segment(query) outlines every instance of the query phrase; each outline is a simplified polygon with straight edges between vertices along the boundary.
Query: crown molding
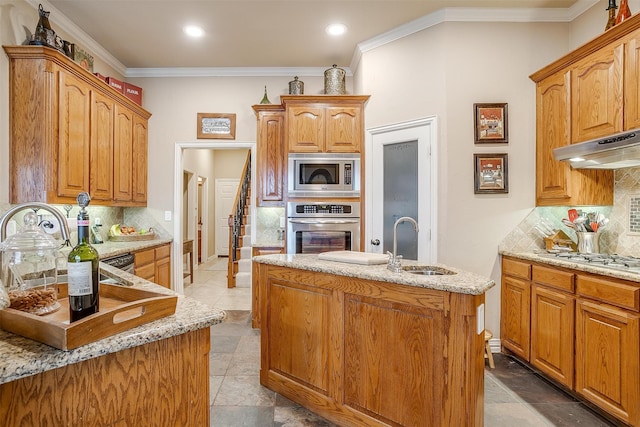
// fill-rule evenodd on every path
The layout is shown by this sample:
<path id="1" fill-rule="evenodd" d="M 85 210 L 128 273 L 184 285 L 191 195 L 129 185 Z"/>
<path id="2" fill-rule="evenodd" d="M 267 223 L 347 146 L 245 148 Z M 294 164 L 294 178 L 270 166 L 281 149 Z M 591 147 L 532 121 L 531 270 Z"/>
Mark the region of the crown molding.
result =
<path id="1" fill-rule="evenodd" d="M 569 8 L 520 9 L 508 8 L 446 8 L 436 11 L 358 44 L 355 49 L 350 66 L 343 69 L 351 77 L 352 71 L 357 68 L 363 53 L 382 46 L 444 22 L 570 22 L 598 3 L 600 0 L 578 0 Z M 107 64 L 126 77 L 184 77 L 271 76 L 278 77 L 295 75 L 302 76 L 323 76 L 325 70 L 318 67 L 293 67 L 289 68 L 269 67 L 245 67 L 193 68 L 189 67 L 159 68 L 128 68 L 117 59 L 46 0 L 26 0 L 36 11 L 41 3 L 46 10 L 53 11 L 54 15 L 51 19 L 65 31 L 78 40 L 82 40 L 82 45 Z"/>
<path id="2" fill-rule="evenodd" d="M 556 8 L 530 9 L 498 8 L 444 8 L 402 25 L 363 42 L 357 44 L 349 69 L 356 69 L 363 53 L 429 28 L 444 22 L 570 22 L 595 5 L 600 0 L 579 0 L 569 8 L 562 9 Z"/>

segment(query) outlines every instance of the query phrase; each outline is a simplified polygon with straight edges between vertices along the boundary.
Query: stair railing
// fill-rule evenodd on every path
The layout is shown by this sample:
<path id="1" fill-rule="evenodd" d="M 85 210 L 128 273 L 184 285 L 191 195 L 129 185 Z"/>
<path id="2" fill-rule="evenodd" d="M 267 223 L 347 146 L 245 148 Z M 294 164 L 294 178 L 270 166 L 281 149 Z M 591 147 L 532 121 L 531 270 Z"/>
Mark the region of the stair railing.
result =
<path id="1" fill-rule="evenodd" d="M 249 149 L 241 177 L 241 181 L 237 192 L 233 207 L 228 219 L 229 231 L 229 255 L 227 280 L 228 288 L 232 288 L 236 286 L 236 279 L 238 255 L 240 244 L 240 235 L 244 222 L 245 212 L 247 205 L 247 196 L 250 192 L 251 174 L 251 152 Z"/>

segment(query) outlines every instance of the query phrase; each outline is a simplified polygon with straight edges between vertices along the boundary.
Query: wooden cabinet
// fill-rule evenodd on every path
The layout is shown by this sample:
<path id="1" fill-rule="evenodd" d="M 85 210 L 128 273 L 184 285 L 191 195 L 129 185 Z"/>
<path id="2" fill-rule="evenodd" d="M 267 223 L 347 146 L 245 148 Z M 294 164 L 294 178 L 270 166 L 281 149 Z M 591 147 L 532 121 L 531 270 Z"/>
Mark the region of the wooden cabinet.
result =
<path id="1" fill-rule="evenodd" d="M 508 258 L 503 258 L 502 269 L 501 312 L 501 333 L 502 347 L 517 355 L 524 360 L 529 361 L 530 343 L 530 336 L 531 274 L 531 264 Z"/>
<path id="2" fill-rule="evenodd" d="M 624 49 L 622 44 L 619 43 L 613 46 L 608 46 L 577 62 L 571 69 L 571 142 L 576 143 L 621 132 L 623 128 L 623 69 Z"/>
<path id="3" fill-rule="evenodd" d="M 282 96 L 282 102 L 286 107 L 287 147 L 289 152 L 313 153 L 318 152 L 356 153 L 363 151 L 363 113 L 364 103 L 368 100 L 368 96 L 354 96 Z"/>
<path id="4" fill-rule="evenodd" d="M 261 332 L 261 384 L 297 402 L 339 425 L 396 426 L 479 426 L 483 424 L 484 332 L 478 332 L 477 308 L 484 303 L 484 295 L 469 295 L 277 266 L 254 262 L 260 290 Z"/>
<path id="5" fill-rule="evenodd" d="M 640 359 L 640 322 L 638 313 L 633 313 L 607 305 L 595 303 L 587 300 L 578 300 L 577 306 L 576 343 L 576 391 L 587 400 L 634 427 L 640 425 Z"/>
<path id="6" fill-rule="evenodd" d="M 613 172 L 609 170 L 574 170 L 554 159 L 552 150 L 561 146 L 605 136 L 640 127 L 640 58 L 638 54 L 640 35 L 640 17 L 635 16 L 529 76 L 537 84 L 537 128 L 536 202 L 538 206 L 551 205 L 613 205 Z"/>
<path id="7" fill-rule="evenodd" d="M 574 346 L 573 347 L 574 327 L 575 298 L 571 295 L 536 284 L 532 285 L 531 327 L 531 349 L 530 360 L 531 364 L 560 383 L 570 388 L 573 386 Z"/>
<path id="8" fill-rule="evenodd" d="M 170 257 L 171 243 L 152 248 L 141 250 L 134 253 L 134 274 L 144 279 L 169 288 L 171 287 L 171 278 Z"/>
<path id="9" fill-rule="evenodd" d="M 13 204 L 35 201 L 57 204 L 74 203 L 79 192 L 88 191 L 95 204 L 123 206 L 146 206 L 147 140 L 147 122 L 150 116 L 148 112 L 54 49 L 38 46 L 4 46 L 9 59 L 10 141 L 9 201 Z M 138 196 L 133 197 L 132 188 Z"/>
<path id="10" fill-rule="evenodd" d="M 568 163 L 555 160 L 553 150 L 571 143 L 571 71 L 563 70 L 544 79 L 537 84 L 536 95 L 536 202 L 537 206 L 558 205 L 589 205 L 593 204 L 604 205 L 612 204 L 613 198 L 613 171 L 604 170 L 572 169 Z"/>
<path id="11" fill-rule="evenodd" d="M 113 198 L 113 181 L 114 161 L 113 150 L 115 122 L 115 104 L 113 100 L 103 94 L 96 92 L 92 92 L 91 111 L 92 116 L 91 121 L 90 154 L 89 172 L 90 170 L 90 182 L 88 188 L 92 189 L 91 196 L 93 200 L 100 200 L 110 202 Z"/>
<path id="12" fill-rule="evenodd" d="M 253 108 L 257 115 L 258 124 L 257 147 L 257 206 L 284 206 L 284 189 L 286 178 L 286 164 L 284 114 L 284 107 L 280 105 L 253 105 Z"/>
<path id="13" fill-rule="evenodd" d="M 503 257 L 501 332 L 504 349 L 521 359 L 528 362 L 549 378 L 573 390 L 585 399 L 615 417 L 632 426 L 640 426 L 640 351 L 640 283 L 591 274 Z M 526 310 L 524 302 L 527 287 L 526 266 L 531 267 L 530 323 L 522 313 Z M 528 358 L 523 348 L 530 339 L 530 351 Z"/>

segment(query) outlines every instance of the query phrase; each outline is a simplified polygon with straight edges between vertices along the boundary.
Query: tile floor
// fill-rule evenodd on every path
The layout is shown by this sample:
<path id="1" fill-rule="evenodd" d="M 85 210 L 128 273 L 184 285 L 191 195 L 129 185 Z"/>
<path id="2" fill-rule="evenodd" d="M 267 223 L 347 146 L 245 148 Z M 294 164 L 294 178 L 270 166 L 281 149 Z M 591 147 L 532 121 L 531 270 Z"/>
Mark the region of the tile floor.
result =
<path id="1" fill-rule="evenodd" d="M 194 274 L 194 284 L 185 283 L 185 294 L 227 312 L 227 318 L 224 323 L 211 327 L 212 342 L 210 373 L 211 425 L 216 427 L 255 426 L 263 427 L 272 426 L 335 426 L 329 422 L 259 384 L 259 331 L 251 329 L 250 322 L 251 299 L 249 288 L 226 288 L 226 258 L 220 258 L 201 264 Z M 613 426 L 617 425 L 600 416 L 581 403 L 543 379 L 515 360 L 502 354 L 494 354 L 496 369 L 485 369 L 485 426 Z"/>

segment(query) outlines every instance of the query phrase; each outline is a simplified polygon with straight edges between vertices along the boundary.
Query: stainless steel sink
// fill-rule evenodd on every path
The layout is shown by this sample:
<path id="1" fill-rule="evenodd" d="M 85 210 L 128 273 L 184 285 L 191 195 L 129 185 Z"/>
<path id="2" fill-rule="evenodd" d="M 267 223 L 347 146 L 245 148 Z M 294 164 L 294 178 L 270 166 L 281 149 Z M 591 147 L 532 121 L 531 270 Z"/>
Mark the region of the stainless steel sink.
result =
<path id="1" fill-rule="evenodd" d="M 455 272 L 439 267 L 434 266 L 422 265 L 406 265 L 402 266 L 402 270 L 407 273 L 419 275 L 452 275 L 456 274 Z"/>

